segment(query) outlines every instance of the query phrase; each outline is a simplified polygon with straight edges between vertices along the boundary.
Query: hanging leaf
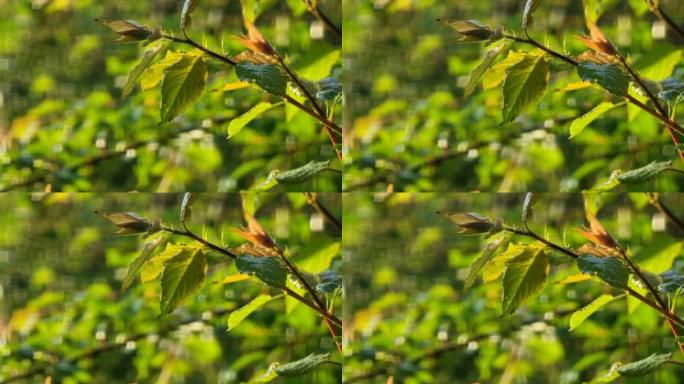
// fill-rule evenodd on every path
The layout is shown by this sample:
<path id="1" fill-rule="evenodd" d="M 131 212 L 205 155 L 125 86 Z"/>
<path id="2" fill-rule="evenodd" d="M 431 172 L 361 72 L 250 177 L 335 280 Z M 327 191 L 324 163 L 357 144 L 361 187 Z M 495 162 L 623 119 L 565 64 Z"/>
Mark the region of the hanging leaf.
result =
<path id="1" fill-rule="evenodd" d="M 511 236 L 501 236 L 488 243 L 484 248 L 477 259 L 471 264 L 467 277 L 465 281 L 465 289 L 469 289 L 473 284 L 479 273 L 485 265 L 487 263 L 492 259 L 496 252 L 503 244 L 508 242 Z"/>
<path id="2" fill-rule="evenodd" d="M 466 86 L 464 92 L 464 98 L 467 98 L 473 91 L 483 75 L 494 63 L 498 57 L 508 51 L 510 44 L 505 44 L 493 48 L 486 51 L 482 60 L 471 72 Z"/>
<path id="3" fill-rule="evenodd" d="M 161 278 L 161 310 L 162 314 L 169 314 L 175 310 L 181 302 L 193 293 L 198 290 L 205 278 L 207 269 L 207 263 L 205 254 L 201 249 L 188 247 L 184 247 L 182 252 L 165 262 Z"/>
<path id="4" fill-rule="evenodd" d="M 531 192 L 527 192 L 525 196 L 523 207 L 522 218 L 522 222 L 526 222 L 533 217 L 533 207 L 539 199 L 539 194 Z"/>
<path id="5" fill-rule="evenodd" d="M 145 243 L 139 255 L 129 263 L 127 274 L 122 283 L 122 290 L 127 289 L 131 284 L 136 274 L 143 264 L 147 262 L 151 257 L 156 249 L 165 244 L 168 239 L 168 235 L 163 235 L 148 240 Z"/>
<path id="6" fill-rule="evenodd" d="M 540 0 L 527 0 L 524 10 L 523 14 L 523 18 L 522 27 L 524 31 L 533 24 L 533 18 L 532 14 L 536 11 L 540 3 Z"/>
<path id="7" fill-rule="evenodd" d="M 671 352 L 666 354 L 653 354 L 646 358 L 635 362 L 623 365 L 617 368 L 618 373 L 622 376 L 633 377 L 642 376 L 656 369 L 671 360 Z"/>
<path id="8" fill-rule="evenodd" d="M 228 331 L 232 330 L 236 327 L 246 318 L 252 313 L 267 303 L 280 296 L 272 297 L 269 295 L 259 295 L 247 304 L 237 310 L 233 311 L 229 316 L 228 321 Z"/>
<path id="9" fill-rule="evenodd" d="M 329 360 L 329 354 L 314 354 L 312 353 L 305 358 L 282 365 L 276 366 L 275 370 L 279 376 L 288 377 L 300 376 L 309 372 L 315 368 Z"/>
<path id="10" fill-rule="evenodd" d="M 610 102 L 602 102 L 591 110 L 585 114 L 577 118 L 571 123 L 570 128 L 570 137 L 571 139 L 580 134 L 584 129 L 586 127 L 599 117 L 619 104 L 614 104 Z"/>
<path id="11" fill-rule="evenodd" d="M 503 105 L 502 114 L 504 123 L 511 122 L 526 109 L 531 105 L 538 101 L 544 93 L 547 85 L 549 74 L 547 63 L 543 55 L 527 55 L 521 60 L 507 69 L 503 85 Z"/>
<path id="12" fill-rule="evenodd" d="M 651 179 L 661 173 L 671 168 L 673 162 L 667 161 L 660 162 L 654 161 L 640 168 L 620 173 L 616 176 L 621 183 L 628 184 L 637 184 L 645 182 Z"/>
<path id="13" fill-rule="evenodd" d="M 594 82 L 609 92 L 617 96 L 623 97 L 627 96 L 627 94 L 629 83 L 629 77 L 618 65 L 612 64 L 597 64 L 589 62 L 582 62 L 577 67 L 577 72 L 580 78 L 584 81 Z"/>
<path id="14" fill-rule="evenodd" d="M 246 126 L 252 121 L 259 116 L 277 104 L 272 104 L 268 102 L 262 102 L 251 108 L 251 109 L 240 116 L 232 119 L 228 125 L 228 137 L 229 139 L 233 137 L 237 134 Z"/>
<path id="15" fill-rule="evenodd" d="M 196 193 L 192 193 L 186 192 L 183 197 L 181 208 L 180 219 L 181 223 L 183 223 L 187 220 L 191 218 L 191 211 L 190 206 L 197 200 L 198 194 Z"/>
<path id="16" fill-rule="evenodd" d="M 509 243 L 505 251 L 491 259 L 485 264 L 483 274 L 483 282 L 489 282 L 498 279 L 504 272 L 507 262 L 525 252 L 528 245 Z"/>
<path id="17" fill-rule="evenodd" d="M 205 86 L 208 74 L 206 64 L 200 54 L 185 54 L 181 59 L 164 70 L 164 76 L 161 83 L 161 114 L 162 122 L 169 122 L 200 97 Z"/>
<path id="18" fill-rule="evenodd" d="M 168 52 L 163 59 L 147 68 L 142 74 L 140 78 L 141 82 L 141 89 L 144 91 L 157 87 L 161 82 L 164 75 L 164 71 L 170 66 L 181 60 L 184 56 L 184 52 L 166 51 Z"/>
<path id="19" fill-rule="evenodd" d="M 327 169 L 330 163 L 330 160 L 318 162 L 312 161 L 301 167 L 283 172 L 275 174 L 275 179 L 282 184 L 298 184 L 310 179 Z"/>
<path id="20" fill-rule="evenodd" d="M 469 213 L 443 213 L 438 211 L 437 213 L 446 217 L 459 226 L 458 235 L 476 235 L 486 233 L 490 231 L 494 225 L 491 220 L 491 219 L 483 217 L 476 213 L 471 212 Z"/>
<path id="21" fill-rule="evenodd" d="M 253 275 L 266 284 L 272 287 L 280 289 L 284 288 L 287 280 L 288 270 L 286 266 L 276 257 L 256 257 L 249 255 L 241 255 L 235 259 L 237 269 L 240 273 Z"/>
<path id="22" fill-rule="evenodd" d="M 624 295 L 615 296 L 609 295 L 602 295 L 595 299 L 591 303 L 576 311 L 571 315 L 570 322 L 570 332 L 578 327 L 588 318 L 594 313 L 609 303 L 615 300 L 624 296 Z"/>
<path id="23" fill-rule="evenodd" d="M 239 63 L 235 68 L 235 70 L 239 80 L 247 82 L 254 83 L 267 92 L 276 96 L 284 96 L 287 88 L 287 77 L 277 66 L 270 64 L 255 64 L 247 62 Z"/>
<path id="24" fill-rule="evenodd" d="M 629 268 L 624 263 L 621 259 L 613 257 L 596 257 L 588 255 L 583 255 L 578 258 L 576 262 L 581 272 L 588 274 L 595 275 L 613 287 L 620 289 L 626 289 L 630 272 Z"/>
<path id="25" fill-rule="evenodd" d="M 200 0 L 185 0 L 182 10 L 181 17 L 181 29 L 185 29 L 191 25 L 191 14 L 197 6 Z"/>
<path id="26" fill-rule="evenodd" d="M 487 70 L 483 76 L 483 89 L 486 90 L 492 89 L 498 86 L 503 82 L 506 75 L 506 71 L 511 67 L 525 58 L 525 54 L 520 52 L 510 51 L 504 60 L 494 65 L 488 70 Z"/>
<path id="27" fill-rule="evenodd" d="M 126 98 L 130 94 L 138 80 L 143 73 L 151 64 L 158 55 L 166 51 L 168 44 L 167 43 L 150 48 L 145 52 L 140 60 L 129 73 L 128 76 L 127 81 L 123 89 L 122 98 Z"/>
<path id="28" fill-rule="evenodd" d="M 540 291 L 548 275 L 549 268 L 548 257 L 543 248 L 537 247 L 526 247 L 524 251 L 516 257 L 509 260 L 506 264 L 506 269 L 503 276 L 503 291 L 502 306 L 504 314 L 513 314 L 525 300 Z"/>
<path id="29" fill-rule="evenodd" d="M 164 263 L 168 260 L 185 251 L 183 246 L 175 244 L 167 244 L 164 250 L 152 256 L 145 262 L 143 264 L 140 269 L 140 278 L 143 283 L 156 279 L 162 272 L 164 268 Z"/>

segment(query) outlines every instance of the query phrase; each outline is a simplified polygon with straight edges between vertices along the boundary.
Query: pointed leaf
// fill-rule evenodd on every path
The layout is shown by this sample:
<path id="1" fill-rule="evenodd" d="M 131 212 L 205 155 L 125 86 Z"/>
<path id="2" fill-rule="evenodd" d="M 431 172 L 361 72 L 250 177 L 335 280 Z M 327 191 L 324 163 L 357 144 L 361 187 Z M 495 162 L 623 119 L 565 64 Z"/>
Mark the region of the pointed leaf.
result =
<path id="1" fill-rule="evenodd" d="M 585 114 L 577 118 L 571 123 L 570 128 L 570 138 L 573 138 L 582 132 L 586 126 L 587 126 L 606 112 L 612 109 L 617 105 L 609 102 L 602 102 L 591 110 Z"/>
<path id="2" fill-rule="evenodd" d="M 610 285 L 621 290 L 627 288 L 628 280 L 630 272 L 629 268 L 626 266 L 622 260 L 614 257 L 596 257 L 589 255 L 583 255 L 578 258 L 577 261 L 578 268 L 584 273 L 595 275 Z"/>
<path id="3" fill-rule="evenodd" d="M 206 257 L 203 251 L 197 248 L 184 247 L 182 252 L 165 262 L 161 278 L 161 310 L 162 314 L 168 314 L 174 311 L 183 300 L 199 289 L 206 276 L 207 264 Z"/>
<path id="4" fill-rule="evenodd" d="M 645 166 L 617 174 L 617 178 L 621 183 L 628 184 L 635 184 L 642 183 L 671 168 L 672 162 L 670 161 L 666 161 L 660 162 L 654 161 Z"/>
<path id="5" fill-rule="evenodd" d="M 488 70 L 486 72 L 483 77 L 483 89 L 486 90 L 492 89 L 498 86 L 503 82 L 506 75 L 506 71 L 511 67 L 525 58 L 525 54 L 519 52 L 511 51 L 504 60 L 494 65 Z"/>
<path id="6" fill-rule="evenodd" d="M 228 138 L 232 138 L 238 133 L 247 125 L 261 114 L 270 109 L 275 105 L 268 102 L 261 102 L 242 115 L 231 120 L 228 126 Z"/>
<path id="7" fill-rule="evenodd" d="M 625 97 L 627 94 L 629 83 L 629 78 L 619 66 L 614 64 L 597 64 L 590 62 L 582 62 L 577 67 L 577 72 L 580 78 L 585 81 L 590 81 L 596 83 L 609 92 L 617 96 Z"/>
<path id="8" fill-rule="evenodd" d="M 539 194 L 531 192 L 527 192 L 525 198 L 523 207 L 522 218 L 523 222 L 527 222 L 531 218 L 533 217 L 533 207 L 539 199 Z"/>
<path id="9" fill-rule="evenodd" d="M 471 265 L 469 270 L 468 275 L 465 281 L 465 289 L 470 288 L 473 284 L 479 273 L 485 265 L 487 263 L 491 260 L 498 249 L 505 243 L 510 239 L 510 236 L 503 236 L 497 238 L 486 245 L 482 251 L 480 255 Z"/>
<path id="10" fill-rule="evenodd" d="M 528 298 L 537 293 L 542 287 L 547 277 L 549 268 L 548 257 L 543 248 L 528 246 L 522 253 L 507 262 L 503 278 L 503 293 L 502 306 L 504 314 L 511 314 L 516 311 L 521 304 Z"/>
<path id="11" fill-rule="evenodd" d="M 191 14 L 197 6 L 200 0 L 185 0 L 182 10 L 181 17 L 181 29 L 186 29 L 191 23 Z"/>
<path id="12" fill-rule="evenodd" d="M 244 62 L 237 65 L 235 68 L 236 73 L 239 79 L 246 82 L 254 83 L 267 92 L 276 96 L 284 96 L 287 88 L 287 77 L 277 66 L 270 64 L 255 64 L 247 62 Z"/>
<path id="13" fill-rule="evenodd" d="M 634 377 L 638 376 L 642 376 L 656 369 L 671 360 L 671 352 L 666 354 L 653 354 L 646 358 L 635 362 L 623 365 L 617 368 L 618 373 L 622 376 Z"/>
<path id="14" fill-rule="evenodd" d="M 507 69 L 503 85 L 503 105 L 502 114 L 504 123 L 511 122 L 527 108 L 540 99 L 544 92 L 547 85 L 549 74 L 548 65 L 545 59 L 542 55 L 526 55 L 523 59 Z"/>
<path id="15" fill-rule="evenodd" d="M 127 81 L 123 89 L 122 98 L 126 98 L 130 94 L 139 78 L 143 73 L 151 64 L 157 56 L 165 51 L 168 47 L 168 43 L 156 46 L 146 51 L 145 52 L 140 60 L 129 73 L 128 76 Z"/>
<path id="16" fill-rule="evenodd" d="M 150 257 L 140 268 L 140 278 L 143 283 L 156 279 L 162 272 L 164 268 L 164 263 L 168 260 L 181 253 L 184 251 L 184 247 L 176 244 L 167 244 L 166 248 L 162 251 Z"/>
<path id="17" fill-rule="evenodd" d="M 129 263 L 127 274 L 122 284 L 122 290 L 127 289 L 131 284 L 136 274 L 143 264 L 147 262 L 151 257 L 156 249 L 161 245 L 165 244 L 168 239 L 168 235 L 163 235 L 148 240 L 144 245 L 140 255 Z"/>
<path id="18" fill-rule="evenodd" d="M 236 327 L 246 318 L 252 313 L 267 303 L 276 298 L 281 296 L 272 297 L 269 295 L 259 295 L 244 306 L 234 311 L 229 315 L 228 322 L 228 331 L 232 330 Z"/>
<path id="19" fill-rule="evenodd" d="M 163 59 L 147 68 L 140 77 L 141 85 L 141 89 L 144 91 L 157 87 L 161 82 L 164 75 L 164 71 L 170 66 L 181 60 L 184 56 L 184 52 L 168 52 Z"/>
<path id="20" fill-rule="evenodd" d="M 589 304 L 582 308 L 576 311 L 571 315 L 570 322 L 570 332 L 578 327 L 589 317 L 604 306 L 613 301 L 624 296 L 624 295 L 615 296 L 609 295 L 602 295 L 595 299 Z"/>
<path id="21" fill-rule="evenodd" d="M 285 287 L 288 271 L 286 266 L 276 257 L 256 257 L 249 255 L 241 255 L 235 259 L 237 269 L 240 273 L 253 275 L 269 286 L 281 289 Z"/>
<path id="22" fill-rule="evenodd" d="M 197 54 L 185 54 L 181 59 L 164 70 L 164 76 L 161 83 L 161 114 L 162 122 L 169 122 L 200 97 L 206 84 L 207 76 L 207 67 L 201 55 Z"/>
<path id="23" fill-rule="evenodd" d="M 191 211 L 190 206 L 194 203 L 198 196 L 198 193 L 188 193 L 190 192 L 184 194 L 181 207 L 180 220 L 183 224 L 186 220 L 191 218 Z"/>
<path id="24" fill-rule="evenodd" d="M 275 179 L 282 184 L 298 184 L 307 180 L 313 177 L 327 169 L 329 165 L 330 161 L 323 161 L 319 162 L 311 161 L 303 166 L 298 168 L 276 174 Z"/>
<path id="25" fill-rule="evenodd" d="M 473 91 L 477 85 L 479 81 L 483 75 L 494 63 L 499 56 L 508 50 L 510 44 L 505 44 L 500 46 L 495 47 L 485 52 L 483 60 L 472 70 L 469 76 L 468 82 L 465 88 L 464 93 L 464 98 L 467 98 Z"/>
<path id="26" fill-rule="evenodd" d="M 533 19 L 532 15 L 538 7 L 540 3 L 540 0 L 527 0 L 526 4 L 524 9 L 523 16 L 522 28 L 525 30 L 533 24 Z"/>
<path id="27" fill-rule="evenodd" d="M 288 377 L 300 376 L 312 370 L 318 366 L 328 361 L 329 357 L 329 353 L 323 354 L 313 354 L 313 353 L 302 359 L 285 364 L 277 366 L 275 370 L 279 376 Z"/>

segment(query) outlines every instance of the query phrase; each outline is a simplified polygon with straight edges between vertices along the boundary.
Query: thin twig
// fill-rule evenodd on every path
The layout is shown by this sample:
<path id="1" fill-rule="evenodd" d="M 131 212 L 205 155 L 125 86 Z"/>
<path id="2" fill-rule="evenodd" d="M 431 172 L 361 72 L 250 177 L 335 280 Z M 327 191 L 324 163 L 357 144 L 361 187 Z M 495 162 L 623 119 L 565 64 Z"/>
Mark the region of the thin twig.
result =
<path id="1" fill-rule="evenodd" d="M 310 13 L 315 17 L 329 30 L 339 39 L 343 38 L 342 37 L 342 32 L 341 28 L 334 23 L 332 21 L 326 14 L 321 11 L 317 4 L 315 4 L 310 0 L 303 0 L 306 5 Z"/>
<path id="2" fill-rule="evenodd" d="M 684 39 L 684 30 L 680 27 L 664 12 L 662 8 L 657 5 L 654 1 L 650 0 L 645 0 L 651 11 L 657 17 L 663 22 L 681 39 Z"/>
<path id="3" fill-rule="evenodd" d="M 305 195 L 309 204 L 318 212 L 340 233 L 342 232 L 342 225 L 341 221 L 330 212 L 330 210 L 321 203 L 316 193 L 306 192 L 305 191 Z"/>
<path id="4" fill-rule="evenodd" d="M 653 193 L 649 192 L 647 194 L 650 204 L 652 205 L 659 211 L 674 225 L 681 231 L 684 232 L 684 222 L 677 217 L 662 201 L 657 193 Z"/>

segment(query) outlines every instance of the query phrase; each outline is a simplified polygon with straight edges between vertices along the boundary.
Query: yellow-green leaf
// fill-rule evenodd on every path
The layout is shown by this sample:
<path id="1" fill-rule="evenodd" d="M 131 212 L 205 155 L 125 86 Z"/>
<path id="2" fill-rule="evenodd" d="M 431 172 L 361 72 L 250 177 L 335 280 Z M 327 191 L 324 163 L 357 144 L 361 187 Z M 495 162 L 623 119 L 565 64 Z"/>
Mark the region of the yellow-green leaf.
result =
<path id="1" fill-rule="evenodd" d="M 207 67 L 201 55 L 197 54 L 185 54 L 181 59 L 164 70 L 164 75 L 161 84 L 161 116 L 162 122 L 169 122 L 191 104 L 199 98 L 202 93 L 206 83 L 207 77 Z"/>
<path id="2" fill-rule="evenodd" d="M 543 248 L 534 246 L 526 246 L 522 253 L 511 259 L 506 264 L 506 269 L 503 276 L 503 291 L 502 308 L 504 314 L 511 314 L 516 311 L 521 304 L 527 299 L 540 291 L 548 275 L 549 268 L 548 257 Z"/>
<path id="3" fill-rule="evenodd" d="M 587 126 L 603 114 L 613 108 L 617 105 L 610 102 L 602 102 L 590 111 L 574 120 L 573 121 L 570 126 L 570 138 L 574 137 L 581 133 L 584 129 Z"/>
<path id="4" fill-rule="evenodd" d="M 578 327 L 589 317 L 604 306 L 613 301 L 624 296 L 624 295 L 615 296 L 609 295 L 602 295 L 595 299 L 591 303 L 576 311 L 571 315 L 570 322 L 570 332 Z"/>
<path id="5" fill-rule="evenodd" d="M 206 276 L 207 264 L 206 257 L 204 253 L 201 249 L 197 248 L 184 247 L 182 251 L 165 262 L 161 278 L 161 299 L 160 304 L 162 314 L 168 314 L 174 311 L 183 300 L 199 289 Z"/>
<path id="6" fill-rule="evenodd" d="M 548 65 L 545 59 L 542 55 L 532 54 L 524 55 L 524 58 L 507 69 L 503 85 L 503 107 L 502 112 L 503 122 L 507 123 L 512 121 L 526 109 L 540 99 L 544 92 L 547 85 L 549 74 Z"/>
<path id="7" fill-rule="evenodd" d="M 228 139 L 234 136 L 238 133 L 247 125 L 256 118 L 275 105 L 268 102 L 261 102 L 242 115 L 232 119 L 228 125 Z"/>
<path id="8" fill-rule="evenodd" d="M 228 330 L 230 331 L 236 327 L 246 318 L 252 313 L 267 303 L 276 298 L 281 296 L 272 297 L 269 295 L 259 295 L 244 306 L 234 311 L 229 315 L 228 322 Z"/>

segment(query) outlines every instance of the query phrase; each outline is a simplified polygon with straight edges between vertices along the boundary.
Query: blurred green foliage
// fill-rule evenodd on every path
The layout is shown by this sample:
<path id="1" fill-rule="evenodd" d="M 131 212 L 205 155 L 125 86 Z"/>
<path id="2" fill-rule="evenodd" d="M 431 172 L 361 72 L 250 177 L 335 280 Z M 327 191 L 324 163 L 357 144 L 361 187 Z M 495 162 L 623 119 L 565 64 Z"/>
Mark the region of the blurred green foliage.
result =
<path id="1" fill-rule="evenodd" d="M 234 191 L 256 187 L 267 179 L 271 171 L 293 169 L 315 160 L 333 160 L 332 168 L 340 169 L 334 150 L 320 125 L 307 115 L 289 106 L 274 108 L 252 122 L 238 135 L 228 140 L 228 121 L 270 97 L 255 87 L 230 90 L 224 86 L 238 81 L 234 71 L 220 62 L 209 60 L 209 77 L 207 86 L 197 103 L 172 122 L 160 125 L 159 90 L 140 91 L 138 86 L 125 101 L 121 96 L 128 74 L 144 51 L 141 44 L 116 44 L 115 34 L 94 19 L 134 19 L 153 28 L 160 25 L 167 32 L 178 32 L 182 2 L 168 0 L 127 2 L 80 0 L 0 0 L 0 116 L 0 189 L 16 189 L 66 191 L 171 191 L 186 190 L 209 191 Z M 314 75 L 340 77 L 339 41 L 320 30 L 316 20 L 307 10 L 303 1 L 245 1 L 250 13 L 259 16 L 256 23 L 269 40 L 303 77 Z M 245 50 L 232 36 L 244 34 L 241 1 L 203 1 L 193 14 L 193 22 L 189 32 L 198 42 L 232 56 Z M 299 191 L 306 190 L 339 191 L 339 173 L 325 172 L 299 185 L 282 186 L 280 190 Z M 338 23 L 342 9 L 338 0 L 320 1 L 320 7 Z M 186 46 L 172 45 L 171 50 L 189 51 Z"/>
<path id="2" fill-rule="evenodd" d="M 593 122 L 580 134 L 570 140 L 571 121 L 611 97 L 596 87 L 565 91 L 567 85 L 580 81 L 573 68 L 550 58 L 552 76 L 545 95 L 514 122 L 502 125 L 502 97 L 500 88 L 484 91 L 480 86 L 466 99 L 464 93 L 470 72 L 480 63 L 487 47 L 482 44 L 457 44 L 460 34 L 435 19 L 456 20 L 475 19 L 493 27 L 501 25 L 512 34 L 520 31 L 525 1 L 440 2 L 435 0 L 345 1 L 344 53 L 350 69 L 345 75 L 348 123 L 345 138 L 347 152 L 343 189 L 384 191 L 391 185 L 394 191 L 573 191 L 590 189 L 607 181 L 613 171 L 639 168 L 653 161 L 673 160 L 676 167 L 681 168 L 673 145 L 664 127 L 648 114 L 632 106 L 615 108 Z M 645 77 L 657 80 L 670 76 L 680 79 L 683 73 L 681 42 L 649 11 L 644 0 L 626 1 L 597 1 L 601 28 Z M 586 33 L 582 2 L 566 0 L 543 1 L 534 16 L 535 24 L 528 30 L 536 40 L 571 57 L 587 50 L 575 36 Z M 667 172 L 645 183 L 618 187 L 630 191 L 679 191 L 684 184 L 676 172 Z M 661 0 L 660 6 L 681 25 L 684 5 L 676 0 Z M 513 44 L 512 50 L 533 51 L 529 46 Z"/>
<path id="3" fill-rule="evenodd" d="M 600 309 L 573 331 L 569 331 L 571 314 L 600 296 L 618 292 L 595 279 L 562 284 L 564 278 L 580 273 L 575 262 L 566 255 L 550 252 L 550 274 L 541 292 L 528 300 L 510 316 L 503 316 L 501 280 L 484 283 L 480 277 L 468 291 L 464 288 L 471 263 L 479 256 L 487 240 L 482 236 L 459 236 L 455 225 L 435 211 L 458 212 L 476 212 L 493 220 L 501 218 L 509 225 L 521 225 L 523 194 L 385 194 L 349 193 L 343 202 L 356 208 L 344 211 L 345 287 L 345 382 L 386 383 L 388 374 L 394 377 L 394 383 L 583 383 L 604 376 L 615 362 L 627 363 L 645 358 L 653 353 L 672 353 L 674 360 L 683 361 L 666 322 L 657 312 L 633 299 L 621 298 Z M 607 230 L 634 255 L 634 260 L 647 271 L 658 273 L 671 269 L 680 273 L 684 268 L 681 252 L 681 233 L 649 204 L 644 194 L 601 194 L 598 215 Z M 575 249 L 587 241 L 574 229 L 585 227 L 582 195 L 576 194 L 542 194 L 530 222 L 531 228 L 558 244 Z M 626 383 L 680 383 L 683 368 L 669 363 L 646 376 L 620 381 Z M 684 196 L 664 193 L 660 198 L 680 216 Z M 525 237 L 514 237 L 512 243 L 534 243 Z M 681 314 L 681 299 L 674 310 Z M 364 380 L 351 380 L 375 372 Z"/>
<path id="4" fill-rule="evenodd" d="M 127 291 L 121 289 L 129 262 L 140 253 L 144 240 L 137 236 L 115 236 L 115 227 L 93 211 L 134 211 L 143 216 L 170 224 L 178 223 L 182 194 L 107 195 L 79 194 L 6 194 L 0 197 L 0 298 L 0 382 L 27 371 L 47 367 L 45 372 L 18 382 L 34 383 L 49 375 L 55 383 L 155 382 L 160 383 L 238 383 L 260 378 L 275 361 L 283 364 L 303 358 L 312 353 L 330 353 L 330 360 L 341 361 L 327 328 L 312 310 L 289 299 L 274 300 L 252 314 L 237 327 L 228 331 L 228 315 L 261 294 L 275 296 L 278 292 L 252 279 L 231 282 L 224 279 L 237 273 L 234 263 L 220 254 L 207 251 L 209 269 L 206 281 L 169 316 L 160 315 L 160 281 L 141 283 L 137 278 Z M 287 248 L 294 262 L 311 267 L 339 269 L 339 233 L 321 222 L 321 216 L 308 206 L 303 194 L 252 194 L 249 199 L 261 223 L 283 248 Z M 239 194 L 205 194 L 197 199 L 188 225 L 211 241 L 231 248 L 245 242 L 229 228 L 243 226 L 241 199 Z M 286 383 L 339 383 L 340 367 L 332 364 L 324 364 L 305 375 L 276 381 Z M 340 214 L 341 197 L 335 194 L 318 194 L 335 216 Z M 172 242 L 190 244 L 187 238 L 177 237 Z"/>

